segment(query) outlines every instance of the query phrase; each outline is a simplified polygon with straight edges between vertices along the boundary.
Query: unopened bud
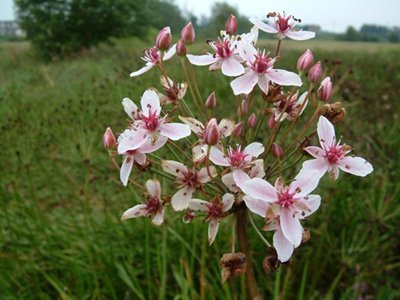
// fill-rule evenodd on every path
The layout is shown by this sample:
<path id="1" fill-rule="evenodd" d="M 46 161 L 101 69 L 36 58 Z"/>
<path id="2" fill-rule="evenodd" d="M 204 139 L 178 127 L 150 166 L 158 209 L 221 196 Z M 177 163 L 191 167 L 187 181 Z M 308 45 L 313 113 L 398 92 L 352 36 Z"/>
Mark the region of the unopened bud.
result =
<path id="1" fill-rule="evenodd" d="M 308 49 L 299 57 L 297 64 L 297 69 L 300 70 L 304 71 L 311 67 L 312 65 L 314 60 L 312 52 Z"/>
<path id="2" fill-rule="evenodd" d="M 170 27 L 164 27 L 159 33 L 156 38 L 156 47 L 161 50 L 164 51 L 169 49 L 171 45 L 171 41 L 172 39 Z"/>
<path id="3" fill-rule="evenodd" d="M 273 143 L 272 148 L 272 152 L 274 157 L 279 158 L 283 155 L 283 151 L 281 147 L 278 144 L 274 143 Z"/>
<path id="4" fill-rule="evenodd" d="M 239 122 L 239 123 L 235 125 L 233 131 L 232 130 L 232 135 L 234 138 L 238 138 L 241 135 L 243 127 L 243 122 Z"/>
<path id="5" fill-rule="evenodd" d="M 116 144 L 116 140 L 114 135 L 110 127 L 108 127 L 105 132 L 103 136 L 103 146 L 108 149 L 109 148 L 113 148 Z"/>
<path id="6" fill-rule="evenodd" d="M 189 45 L 193 44 L 193 43 L 195 39 L 195 32 L 191 21 L 182 29 L 181 34 L 181 38 L 185 44 Z"/>
<path id="7" fill-rule="evenodd" d="M 205 103 L 205 106 L 210 109 L 211 109 L 215 108 L 216 104 L 216 99 L 215 92 L 214 92 L 210 94 Z"/>
<path id="8" fill-rule="evenodd" d="M 326 77 L 321 83 L 321 84 L 317 92 L 317 94 L 319 98 L 321 101 L 330 102 L 330 101 L 332 94 L 332 83 L 330 79 L 330 77 Z"/>
<path id="9" fill-rule="evenodd" d="M 275 115 L 273 112 L 270 116 L 269 121 L 268 119 L 268 124 L 267 124 L 269 129 L 271 129 L 275 126 L 276 122 L 275 119 Z"/>
<path id="10" fill-rule="evenodd" d="M 238 24 L 237 20 L 235 16 L 231 14 L 231 15 L 228 20 L 226 24 L 226 31 L 227 33 L 232 35 L 235 34 L 236 30 L 237 30 Z"/>
<path id="11" fill-rule="evenodd" d="M 246 255 L 240 252 L 238 253 L 230 253 L 224 254 L 220 260 L 220 265 L 222 269 L 221 273 L 222 279 L 222 283 L 229 278 L 232 278 L 237 275 L 242 274 L 246 272 L 247 265 L 246 260 Z"/>
<path id="12" fill-rule="evenodd" d="M 220 138 L 220 133 L 217 122 L 215 118 L 212 118 L 208 123 L 204 133 L 204 140 L 206 144 L 211 145 L 215 145 L 219 142 Z"/>
<path id="13" fill-rule="evenodd" d="M 252 113 L 248 120 L 248 124 L 250 128 L 255 128 L 257 125 L 257 119 L 255 114 L 253 113 Z"/>
<path id="14" fill-rule="evenodd" d="M 179 40 L 176 46 L 176 52 L 178 56 L 182 56 L 183 57 L 187 55 L 187 47 L 183 41 L 181 40 Z"/>
<path id="15" fill-rule="evenodd" d="M 241 104 L 241 115 L 243 116 L 247 114 L 247 104 L 246 100 L 243 100 Z"/>
<path id="16" fill-rule="evenodd" d="M 322 69 L 322 65 L 320 61 L 318 61 L 317 64 L 316 64 L 310 69 L 308 74 L 308 78 L 310 82 L 314 83 L 320 80 L 321 77 L 323 72 Z"/>

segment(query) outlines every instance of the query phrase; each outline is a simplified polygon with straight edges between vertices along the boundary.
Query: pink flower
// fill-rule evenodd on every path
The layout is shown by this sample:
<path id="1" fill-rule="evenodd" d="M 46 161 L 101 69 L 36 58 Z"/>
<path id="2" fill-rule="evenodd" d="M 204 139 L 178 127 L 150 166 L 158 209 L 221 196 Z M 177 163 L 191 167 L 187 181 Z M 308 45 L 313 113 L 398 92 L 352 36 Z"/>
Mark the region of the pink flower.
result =
<path id="1" fill-rule="evenodd" d="M 285 96 L 282 100 L 275 102 L 274 103 L 275 108 L 273 109 L 275 116 L 275 121 L 278 121 L 280 117 L 281 122 L 286 119 L 290 121 L 293 121 L 297 115 L 301 115 L 306 107 L 308 102 L 307 96 L 307 92 L 304 92 L 298 99 L 298 91 L 296 94 L 291 97 L 293 98 L 287 99 L 289 95 L 285 95 Z M 287 101 L 289 101 L 285 111 L 283 111 L 286 105 Z M 282 114 L 282 117 L 279 116 Z"/>
<path id="2" fill-rule="evenodd" d="M 294 40 L 307 40 L 315 37 L 315 33 L 310 31 L 294 30 L 294 29 L 298 22 L 297 20 L 293 18 L 293 21 L 289 22 L 292 16 L 286 17 L 284 14 L 283 18 L 278 12 L 277 17 L 275 13 L 273 16 L 277 18 L 274 23 L 274 27 L 266 24 L 257 18 L 249 18 L 250 22 L 257 26 L 260 29 L 265 32 L 275 34 L 278 39 L 282 39 L 286 37 L 290 38 Z"/>
<path id="3" fill-rule="evenodd" d="M 265 230 L 276 230 L 274 237 L 274 246 L 277 250 L 279 259 L 283 262 L 289 260 L 294 248 L 299 246 L 301 242 L 303 229 L 299 221 L 310 215 L 319 208 L 321 198 L 317 195 L 309 195 L 318 185 L 319 180 L 315 175 L 316 171 L 301 172 L 290 185 L 286 186 L 281 178 L 277 179 L 274 186 L 262 179 L 258 178 L 254 178 L 244 183 L 242 189 L 246 195 L 244 198 L 246 205 L 252 212 L 257 214 L 264 218 L 268 218 Z"/>
<path id="4" fill-rule="evenodd" d="M 190 200 L 189 204 L 189 208 L 195 211 L 201 211 L 207 214 L 205 222 L 209 222 L 208 233 L 208 239 L 210 246 L 215 239 L 219 227 L 219 223 L 220 219 L 228 215 L 228 212 L 231 208 L 234 202 L 234 196 L 228 193 L 224 194 L 221 201 L 218 195 L 214 199 L 211 203 L 203 200 L 198 199 L 194 199 Z"/>
<path id="5" fill-rule="evenodd" d="M 163 52 L 162 52 L 155 47 L 154 47 L 145 51 L 145 55 L 141 58 L 145 61 L 146 61 L 146 65 L 142 68 L 137 71 L 131 73 L 129 77 L 133 77 L 138 76 L 148 71 L 155 66 L 161 63 L 161 56 Z M 169 50 L 164 53 L 162 57 L 163 61 L 169 60 L 175 53 L 176 51 L 176 44 L 174 44 Z"/>
<path id="6" fill-rule="evenodd" d="M 239 145 L 236 150 L 230 147 L 227 155 L 218 149 L 214 147 L 211 150 L 210 155 L 210 159 L 214 164 L 222 166 L 231 167 L 232 171 L 232 175 L 235 182 L 237 186 L 241 188 L 245 181 L 249 180 L 249 176 L 245 173 L 252 167 L 253 158 L 257 158 L 261 154 L 263 153 L 265 149 L 261 143 L 255 142 L 250 144 L 246 147 L 242 151 Z"/>
<path id="7" fill-rule="evenodd" d="M 339 177 L 339 169 L 345 172 L 355 175 L 364 177 L 373 171 L 373 166 L 363 158 L 352 156 L 346 156 L 351 150 L 351 148 L 345 144 L 341 145 L 336 139 L 334 126 L 325 117 L 321 116 L 317 126 L 318 137 L 322 148 L 314 146 L 307 147 L 303 149 L 317 159 L 305 161 L 303 164 L 302 171 L 313 169 L 318 170 L 318 174 L 319 178 L 323 176 L 327 170 L 330 174 L 330 176 L 334 181 Z"/>
<path id="8" fill-rule="evenodd" d="M 139 112 L 135 109 L 135 105 L 128 99 L 124 99 L 124 107 L 126 112 L 131 114 L 134 121 L 130 127 L 124 131 L 125 137 L 118 143 L 118 153 L 124 153 L 127 151 L 137 149 L 146 143 L 151 138 L 153 145 L 157 140 L 158 138 L 163 137 L 173 140 L 178 140 L 190 135 L 190 128 L 188 125 L 176 123 L 166 123 L 166 117 L 160 117 L 161 109 L 159 98 L 155 92 L 151 90 L 147 90 L 143 95 L 141 101 L 141 111 Z"/>
<path id="9" fill-rule="evenodd" d="M 252 91 L 256 84 L 258 84 L 261 90 L 266 94 L 268 94 L 269 84 L 269 80 L 283 86 L 301 86 L 302 84 L 301 78 L 295 73 L 273 68 L 277 59 L 268 57 L 269 53 L 265 54 L 265 51 L 261 52 L 256 50 L 250 43 L 240 43 L 238 49 L 239 53 L 246 62 L 247 66 L 245 74 L 237 78 L 231 82 L 231 86 L 235 95 L 244 94 L 248 94 Z"/>
<path id="10" fill-rule="evenodd" d="M 166 160 L 162 162 L 162 167 L 164 171 L 173 175 L 176 176 L 176 182 L 179 186 L 179 190 L 174 194 L 171 200 L 172 207 L 176 211 L 180 211 L 186 209 L 189 205 L 189 201 L 192 197 L 198 187 L 210 181 L 211 179 L 208 174 L 206 167 L 199 170 L 194 169 L 190 169 L 186 166 L 181 163 L 174 161 Z M 215 167 L 210 167 L 210 173 L 214 178 L 217 174 Z"/>
<path id="11" fill-rule="evenodd" d="M 223 40 L 219 39 L 219 43 L 211 40 L 208 42 L 215 52 L 215 54 L 209 53 L 205 55 L 196 56 L 194 55 L 188 54 L 187 57 L 192 64 L 199 66 L 211 65 L 208 70 L 213 71 L 221 69 L 223 74 L 227 76 L 238 76 L 244 73 L 244 68 L 241 63 L 242 60 L 236 50 L 235 43 L 231 43 L 230 39 L 226 36 Z"/>
<path id="12" fill-rule="evenodd" d="M 137 205 L 131 208 L 124 212 L 121 218 L 122 222 L 127 219 L 140 217 L 144 217 L 148 216 L 152 218 L 152 223 L 155 225 L 160 225 L 163 223 L 164 219 L 163 201 L 161 199 L 161 189 L 159 181 L 155 180 L 148 180 L 146 183 L 146 187 L 148 191 L 148 195 L 146 195 L 146 202 Z"/>

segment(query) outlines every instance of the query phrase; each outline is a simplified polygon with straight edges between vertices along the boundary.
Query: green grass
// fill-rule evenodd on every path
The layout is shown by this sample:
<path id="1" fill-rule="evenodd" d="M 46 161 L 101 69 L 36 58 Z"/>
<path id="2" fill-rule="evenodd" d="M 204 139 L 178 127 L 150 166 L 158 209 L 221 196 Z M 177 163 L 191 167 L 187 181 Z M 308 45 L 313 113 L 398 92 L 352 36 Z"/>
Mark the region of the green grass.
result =
<path id="1" fill-rule="evenodd" d="M 168 211 L 165 225 L 159 228 L 151 225 L 148 219 L 129 220 L 123 223 L 119 220 L 123 211 L 140 201 L 140 191 L 131 186 L 123 188 L 100 140 L 107 125 L 118 131 L 124 127 L 126 117 L 121 105 L 122 97 L 129 97 L 136 101 L 148 86 L 160 88 L 156 69 L 132 80 L 128 74 L 143 65 L 138 56 L 149 44 L 136 40 L 123 40 L 116 43 L 115 47 L 104 46 L 78 57 L 46 64 L 36 60 L 27 43 L 0 43 L 0 122 L 2 137 L 0 152 L 0 299 L 198 299 L 203 292 L 207 299 L 243 299 L 248 297 L 243 276 L 236 278 L 231 286 L 220 283 L 219 257 L 230 250 L 230 217 L 223 220 L 215 243 L 210 247 L 206 243 L 207 226 L 198 220 L 188 225 L 181 222 L 182 215 Z M 334 96 L 334 101 L 342 101 L 348 112 L 345 121 L 335 127 L 355 149 L 355 153 L 371 161 L 376 171 L 365 179 L 342 174 L 335 184 L 325 177 L 317 191 L 323 198 L 321 209 L 303 225 L 311 230 L 311 240 L 297 249 L 290 267 L 285 266 L 267 276 L 262 269 L 262 260 L 266 253 L 265 247 L 250 227 L 251 244 L 257 281 L 266 299 L 356 299 L 359 293 L 355 285 L 366 284 L 364 296 L 371 295 L 378 299 L 394 299 L 399 297 L 400 259 L 399 150 L 400 48 L 385 44 L 330 42 L 293 43 L 285 40 L 282 46 L 282 55 L 286 56 L 278 67 L 293 70 L 298 57 L 306 47 L 313 49 L 316 59 L 340 59 L 342 63 L 333 82 L 351 66 L 353 73 Z M 230 92 L 229 79 L 200 67 L 195 67 L 203 98 L 216 90 L 218 105 L 215 113 L 221 118 L 229 110 L 234 117 L 236 109 L 235 99 Z M 168 73 L 183 81 L 176 58 L 166 65 Z M 162 178 L 163 187 L 167 188 L 172 184 Z M 255 218 L 260 227 L 263 220 Z M 192 102 L 189 93 L 186 101 Z"/>

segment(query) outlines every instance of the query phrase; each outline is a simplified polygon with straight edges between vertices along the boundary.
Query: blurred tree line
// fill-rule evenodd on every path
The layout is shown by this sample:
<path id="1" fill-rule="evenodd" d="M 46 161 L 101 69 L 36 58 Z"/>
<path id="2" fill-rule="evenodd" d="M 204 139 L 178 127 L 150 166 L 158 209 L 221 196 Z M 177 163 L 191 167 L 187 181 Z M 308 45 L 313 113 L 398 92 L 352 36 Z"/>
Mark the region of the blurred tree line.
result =
<path id="1" fill-rule="evenodd" d="M 349 26 L 344 34 L 338 34 L 337 37 L 338 40 L 351 41 L 355 41 L 378 42 L 387 42 L 398 43 L 400 40 L 400 27 L 387 28 L 388 27 L 371 24 L 364 24 L 359 31 L 352 26 Z"/>
<path id="2" fill-rule="evenodd" d="M 26 33 L 27 39 L 31 41 L 34 47 L 43 58 L 50 59 L 55 56 L 61 56 L 92 48 L 102 42 L 106 42 L 112 37 L 119 37 L 136 36 L 141 38 L 146 37 L 150 29 L 160 29 L 165 26 L 170 26 L 173 33 L 178 35 L 183 27 L 191 20 L 199 37 L 204 38 L 211 36 L 216 36 L 221 29 L 225 28 L 225 24 L 230 14 L 234 14 L 238 19 L 240 31 L 248 31 L 251 27 L 247 17 L 241 16 L 236 8 L 224 3 L 214 3 L 211 16 L 200 20 L 190 12 L 182 11 L 174 2 L 167 0 L 15 0 L 18 21 L 21 27 Z"/>

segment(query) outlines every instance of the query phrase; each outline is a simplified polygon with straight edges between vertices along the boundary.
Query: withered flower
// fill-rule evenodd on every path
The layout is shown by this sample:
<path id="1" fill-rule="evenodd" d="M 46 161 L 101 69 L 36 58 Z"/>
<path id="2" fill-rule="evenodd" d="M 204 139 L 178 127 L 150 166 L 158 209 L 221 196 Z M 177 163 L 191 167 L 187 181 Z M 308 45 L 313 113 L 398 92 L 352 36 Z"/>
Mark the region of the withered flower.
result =
<path id="1" fill-rule="evenodd" d="M 242 274 L 246 272 L 247 264 L 246 260 L 246 256 L 244 253 L 238 252 L 240 253 L 228 253 L 224 254 L 220 260 L 220 265 L 222 269 L 221 273 L 222 279 L 222 283 L 226 281 L 229 278 L 233 278 L 234 276 Z"/>

